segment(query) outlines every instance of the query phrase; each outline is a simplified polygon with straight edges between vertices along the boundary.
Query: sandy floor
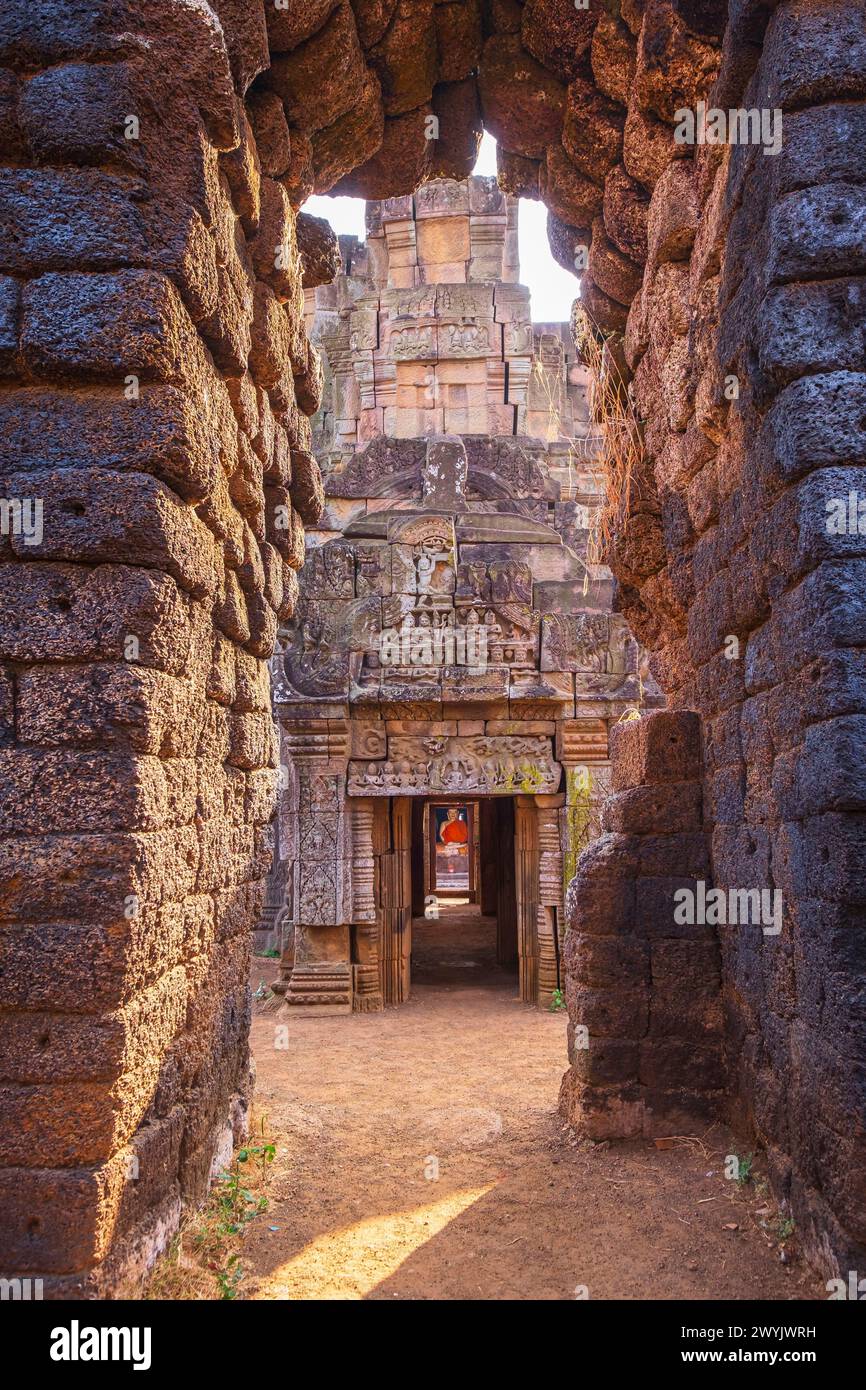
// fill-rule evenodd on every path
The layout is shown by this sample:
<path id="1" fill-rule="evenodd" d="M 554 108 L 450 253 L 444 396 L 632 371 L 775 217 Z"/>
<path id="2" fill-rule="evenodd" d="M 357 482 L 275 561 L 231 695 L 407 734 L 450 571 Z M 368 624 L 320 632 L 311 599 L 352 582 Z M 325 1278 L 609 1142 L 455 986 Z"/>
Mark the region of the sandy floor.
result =
<path id="1" fill-rule="evenodd" d="M 259 1008 L 252 1033 L 258 1069 L 257 1112 L 277 1146 L 268 1213 L 254 1222 L 244 1242 L 244 1296 L 262 1299 L 337 1299 L 806 1298 L 818 1296 L 817 1284 L 796 1260 L 783 1266 L 777 1245 L 755 1223 L 760 1200 L 748 1200 L 721 1174 L 723 1155 L 737 1150 L 719 1129 L 697 1143 L 661 1150 L 648 1143 L 612 1147 L 581 1144 L 556 1115 L 557 1092 L 565 1064 L 565 1015 L 536 1010 L 516 1002 L 516 979 L 495 967 L 494 922 L 458 907 L 437 923 L 414 923 L 413 994 L 408 1004 L 379 1013 L 316 1020 Z M 252 985 L 275 978 L 272 960 L 256 959 Z"/>

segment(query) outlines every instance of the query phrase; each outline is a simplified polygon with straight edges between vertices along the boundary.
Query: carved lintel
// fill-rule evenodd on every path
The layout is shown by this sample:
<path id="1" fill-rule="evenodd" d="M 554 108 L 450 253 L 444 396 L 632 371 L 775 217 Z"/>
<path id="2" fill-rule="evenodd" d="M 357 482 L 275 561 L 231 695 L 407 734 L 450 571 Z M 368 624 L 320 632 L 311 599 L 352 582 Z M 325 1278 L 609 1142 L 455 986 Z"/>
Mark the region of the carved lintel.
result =
<path id="1" fill-rule="evenodd" d="M 348 786 L 349 796 L 426 795 L 443 792 L 512 795 L 556 792 L 560 781 L 560 767 L 553 759 L 550 739 L 540 737 L 432 736 L 421 740 L 396 736 L 389 740 L 390 760 L 349 763 Z"/>

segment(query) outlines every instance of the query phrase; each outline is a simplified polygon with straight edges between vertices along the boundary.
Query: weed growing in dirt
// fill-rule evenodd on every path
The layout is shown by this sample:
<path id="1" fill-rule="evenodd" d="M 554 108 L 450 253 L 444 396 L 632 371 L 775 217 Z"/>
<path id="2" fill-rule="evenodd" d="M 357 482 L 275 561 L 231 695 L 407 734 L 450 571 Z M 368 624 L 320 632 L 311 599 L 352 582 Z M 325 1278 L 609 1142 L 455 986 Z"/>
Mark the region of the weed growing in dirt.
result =
<path id="1" fill-rule="evenodd" d="M 239 1245 L 249 1224 L 268 1209 L 269 1200 L 265 1190 L 276 1151 L 275 1144 L 266 1137 L 266 1124 L 262 1118 L 260 1137 L 236 1150 L 229 1170 L 219 1174 L 203 1207 L 189 1214 L 140 1289 L 128 1295 L 153 1300 L 189 1301 L 194 1300 L 235 1300 L 239 1295 L 244 1272 Z"/>
<path id="2" fill-rule="evenodd" d="M 750 1154 L 737 1158 L 737 1171 L 736 1182 L 739 1187 L 745 1187 L 751 1180 L 754 1161 L 754 1154 Z"/>

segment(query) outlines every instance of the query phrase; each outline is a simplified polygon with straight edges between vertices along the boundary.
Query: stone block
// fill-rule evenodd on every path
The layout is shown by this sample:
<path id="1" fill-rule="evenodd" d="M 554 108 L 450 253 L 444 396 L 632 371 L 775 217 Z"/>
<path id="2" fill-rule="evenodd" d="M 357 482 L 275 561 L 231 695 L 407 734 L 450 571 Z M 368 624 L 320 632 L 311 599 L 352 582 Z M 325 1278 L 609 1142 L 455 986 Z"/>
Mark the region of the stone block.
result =
<path id="1" fill-rule="evenodd" d="M 845 0 L 829 0 L 817 6 L 810 0 L 796 0 L 776 8 L 767 31 L 762 63 L 768 82 L 767 105 L 782 107 L 785 111 L 805 106 L 815 106 L 838 99 L 855 99 L 866 95 L 866 41 L 861 12 Z"/>
<path id="2" fill-rule="evenodd" d="M 495 34 L 485 42 L 480 69 L 479 84 L 485 126 L 505 148 L 515 154 L 537 159 L 543 156 L 548 145 L 558 140 L 565 108 L 565 85 L 543 66 L 527 55 L 516 35 Z"/>
<path id="3" fill-rule="evenodd" d="M 644 1037 L 649 1026 L 649 993 L 645 987 L 623 988 L 619 985 L 605 988 L 579 985 L 569 988 L 569 1014 L 573 1022 L 589 1029 L 591 1049 L 593 1036 L 621 1040 L 635 1040 Z"/>
<path id="4" fill-rule="evenodd" d="M 0 592 L 5 620 L 0 623 L 0 651 L 4 659 L 28 663 L 43 660 L 47 651 L 54 660 L 123 661 L 132 649 L 127 640 L 131 636 L 137 638 L 137 658 L 142 665 L 177 674 L 187 669 L 192 653 L 193 632 L 188 607 L 171 578 L 146 569 L 106 564 L 90 569 L 77 564 L 0 564 Z M 25 607 L 30 615 L 27 625 L 21 625 L 18 616 Z"/>
<path id="5" fill-rule="evenodd" d="M 627 720 L 613 725 L 610 735 L 610 749 L 613 791 L 619 792 L 629 788 L 669 782 L 685 782 L 699 779 L 701 774 L 701 730 L 699 716 L 689 711 L 654 711 L 638 720 Z"/>
<path id="6" fill-rule="evenodd" d="M 24 292 L 21 344 L 26 363 L 37 377 L 79 376 L 118 380 L 139 377 L 145 380 L 184 381 L 204 370 L 203 350 L 174 285 L 164 276 L 155 272 L 127 270 L 114 273 L 84 274 L 47 274 L 29 282 Z"/>
<path id="7" fill-rule="evenodd" d="M 846 465 L 866 463 L 866 373 L 839 371 L 810 377 L 790 384 L 780 395 L 766 417 L 761 436 L 761 446 L 768 464 L 778 469 L 787 482 L 812 469 L 834 464 Z M 832 431 L 826 428 L 827 419 L 834 421 Z"/>
<path id="8" fill-rule="evenodd" d="M 784 281 L 817 277 L 860 275 L 866 273 L 866 188 L 858 184 L 832 183 L 795 191 L 786 195 L 771 209 L 768 232 L 767 280 L 771 284 Z"/>
<path id="9" fill-rule="evenodd" d="M 337 5 L 322 27 L 291 49 L 274 55 L 267 83 L 283 101 L 288 122 L 309 133 L 315 133 L 333 124 L 351 109 L 365 74 L 365 65 L 351 8 L 347 2 Z"/>
<path id="10" fill-rule="evenodd" d="M 702 827 L 702 795 L 700 782 L 669 782 L 656 786 L 639 786 L 620 791 L 606 803 L 602 818 L 603 828 L 613 833 L 630 834 L 676 834 L 697 831 Z"/>
<path id="11" fill-rule="evenodd" d="M 573 931 L 567 936 L 564 958 L 567 973 L 579 984 L 595 989 L 616 987 L 630 989 L 650 983 L 650 952 L 648 942 L 636 936 L 621 934 L 607 936 Z"/>

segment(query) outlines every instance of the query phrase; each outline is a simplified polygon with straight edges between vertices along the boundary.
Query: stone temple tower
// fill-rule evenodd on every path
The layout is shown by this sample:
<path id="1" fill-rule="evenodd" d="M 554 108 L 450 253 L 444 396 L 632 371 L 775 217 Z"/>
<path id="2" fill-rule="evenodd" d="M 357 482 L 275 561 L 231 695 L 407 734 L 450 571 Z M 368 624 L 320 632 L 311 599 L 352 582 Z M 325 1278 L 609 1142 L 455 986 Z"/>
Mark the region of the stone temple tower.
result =
<path id="1" fill-rule="evenodd" d="M 538 325 L 533 331 L 528 288 L 518 283 L 517 201 L 501 192 L 493 178 L 475 176 L 462 183 L 438 180 L 423 185 L 414 196 L 367 204 L 367 239 L 340 238 L 346 274 L 330 285 L 308 293 L 308 322 L 332 372 L 332 389 L 326 394 L 317 441 L 320 459 L 355 451 L 375 437 L 421 438 L 437 432 L 572 440 L 585 424 L 584 376 L 564 324 Z"/>
<path id="2" fill-rule="evenodd" d="M 317 1012 L 375 1009 L 405 1000 L 410 989 L 412 922 L 439 893 L 432 843 L 439 818 L 455 807 L 470 829 L 465 892 L 495 926 L 498 961 L 516 972 L 516 988 L 527 1003 L 548 1002 L 562 983 L 563 895 L 580 849 L 598 830 L 598 809 L 607 787 L 609 726 L 648 698 L 639 678 L 639 652 L 620 615 L 612 613 L 609 572 L 589 560 L 587 539 L 600 492 L 582 373 L 565 323 L 532 325 L 528 289 L 518 281 L 516 204 L 488 177 L 463 181 L 433 180 L 408 197 L 367 204 L 367 242 L 341 237 L 343 271 L 332 284 L 307 293 L 307 321 L 326 358 L 326 390 L 314 437 L 325 483 L 325 509 L 316 530 L 307 534 L 300 598 L 273 665 L 275 716 L 279 724 L 283 770 L 277 853 L 263 927 L 279 934 L 287 1004 Z"/>

